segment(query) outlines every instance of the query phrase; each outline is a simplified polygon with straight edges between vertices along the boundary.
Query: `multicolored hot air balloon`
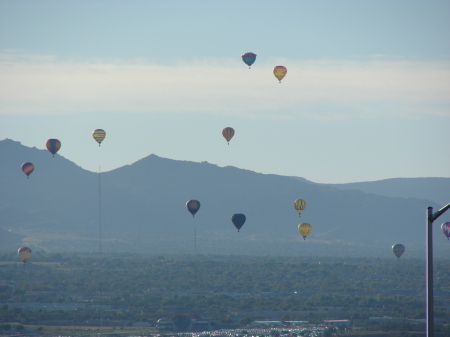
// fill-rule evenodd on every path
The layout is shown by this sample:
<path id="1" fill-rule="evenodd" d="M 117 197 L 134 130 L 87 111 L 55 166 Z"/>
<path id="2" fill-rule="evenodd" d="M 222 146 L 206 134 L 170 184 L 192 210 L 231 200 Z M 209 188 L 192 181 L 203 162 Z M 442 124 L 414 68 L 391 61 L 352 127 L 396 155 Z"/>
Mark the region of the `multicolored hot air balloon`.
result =
<path id="1" fill-rule="evenodd" d="M 104 130 L 102 129 L 97 129 L 93 131 L 92 135 L 94 139 L 98 142 L 99 146 L 101 146 L 100 145 L 106 136 L 106 134 Z"/>
<path id="2" fill-rule="evenodd" d="M 298 230 L 303 237 L 304 241 L 311 230 L 312 227 L 311 226 L 309 223 L 302 223 L 298 225 Z"/>
<path id="3" fill-rule="evenodd" d="M 50 150 L 51 154 L 52 152 L 53 158 L 56 153 L 57 153 L 61 146 L 61 142 L 57 139 L 48 139 L 46 143 L 46 146 L 49 152 Z"/>
<path id="4" fill-rule="evenodd" d="M 446 235 L 446 236 L 449 241 L 450 237 L 450 222 L 446 222 L 441 225 L 442 232 L 443 230 L 444 235 Z"/>
<path id="5" fill-rule="evenodd" d="M 255 62 L 256 58 L 257 55 L 251 52 L 248 52 L 244 54 L 243 53 L 242 58 L 243 62 L 247 64 L 249 67 L 250 70 L 252 64 Z"/>
<path id="6" fill-rule="evenodd" d="M 223 129 L 222 132 L 223 137 L 227 140 L 229 146 L 229 142 L 233 137 L 235 133 L 234 129 L 230 127 L 227 127 Z"/>
<path id="7" fill-rule="evenodd" d="M 396 244 L 392 246 L 392 250 L 395 255 L 399 260 L 401 256 L 402 256 L 405 251 L 405 246 L 402 244 Z"/>
<path id="8" fill-rule="evenodd" d="M 22 261 L 25 263 L 30 259 L 32 255 L 32 250 L 27 247 L 22 247 L 18 250 L 18 254 Z"/>
<path id="9" fill-rule="evenodd" d="M 190 201 L 187 201 L 186 206 L 187 210 L 192 214 L 193 218 L 195 214 L 196 214 L 200 207 L 200 202 L 196 200 L 189 200 Z"/>
<path id="10" fill-rule="evenodd" d="M 306 201 L 302 199 L 298 199 L 294 201 L 294 206 L 297 211 L 299 215 L 300 217 L 301 215 L 306 206 Z"/>
<path id="11" fill-rule="evenodd" d="M 32 163 L 28 162 L 24 163 L 23 163 L 21 167 L 23 172 L 27 175 L 27 178 L 29 178 L 29 176 L 34 170 L 34 165 Z"/>
<path id="12" fill-rule="evenodd" d="M 287 69 L 283 66 L 277 66 L 273 68 L 273 72 L 275 76 L 279 81 L 281 84 L 281 81 L 285 76 L 287 73 Z"/>
<path id="13" fill-rule="evenodd" d="M 238 232 L 239 232 L 241 228 L 244 224 L 246 220 L 246 216 L 243 214 L 233 214 L 231 218 L 232 221 L 235 227 L 237 228 Z"/>

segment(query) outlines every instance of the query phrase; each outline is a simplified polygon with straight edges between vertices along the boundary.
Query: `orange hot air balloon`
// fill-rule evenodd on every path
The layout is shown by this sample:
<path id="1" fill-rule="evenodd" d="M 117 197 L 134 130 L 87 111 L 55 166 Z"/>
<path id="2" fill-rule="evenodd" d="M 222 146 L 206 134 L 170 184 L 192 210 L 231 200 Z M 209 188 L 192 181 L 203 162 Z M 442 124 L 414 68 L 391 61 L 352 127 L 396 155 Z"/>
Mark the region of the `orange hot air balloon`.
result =
<path id="1" fill-rule="evenodd" d="M 227 127 L 223 129 L 222 132 L 223 137 L 227 140 L 229 146 L 229 141 L 231 140 L 235 133 L 234 129 L 230 127 Z"/>
<path id="2" fill-rule="evenodd" d="M 273 68 L 273 72 L 275 76 L 279 81 L 281 84 L 281 81 L 285 76 L 287 73 L 287 69 L 283 66 L 277 66 Z"/>

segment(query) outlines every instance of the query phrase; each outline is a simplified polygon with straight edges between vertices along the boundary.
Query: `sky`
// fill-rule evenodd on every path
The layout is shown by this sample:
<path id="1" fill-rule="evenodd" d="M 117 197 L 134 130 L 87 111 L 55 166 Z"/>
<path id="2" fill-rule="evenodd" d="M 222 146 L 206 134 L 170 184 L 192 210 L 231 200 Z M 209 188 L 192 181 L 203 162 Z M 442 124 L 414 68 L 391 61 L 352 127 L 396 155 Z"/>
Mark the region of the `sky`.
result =
<path id="1" fill-rule="evenodd" d="M 0 140 L 7 138 L 19 141 L 26 146 L 44 149 L 47 138 L 58 138 L 62 144 L 59 154 L 89 171 L 109 171 L 132 163 L 151 154 L 170 159 L 212 163 L 221 167 L 232 166 L 261 173 L 302 177 L 317 183 L 347 183 L 403 177 L 450 177 L 450 1 L 381 0 L 373 1 L 289 1 L 285 0 L 209 1 L 178 0 L 156 1 L 99 1 L 27 1 L 1 0 L 0 5 Z M 252 51 L 258 56 L 251 69 L 242 62 L 241 54 Z M 91 135 L 96 128 L 104 129 L 107 135 L 100 148 Z M 278 65 L 286 66 L 287 74 L 280 84 L 271 70 Z M 235 135 L 228 146 L 221 132 L 224 127 L 234 127 Z"/>

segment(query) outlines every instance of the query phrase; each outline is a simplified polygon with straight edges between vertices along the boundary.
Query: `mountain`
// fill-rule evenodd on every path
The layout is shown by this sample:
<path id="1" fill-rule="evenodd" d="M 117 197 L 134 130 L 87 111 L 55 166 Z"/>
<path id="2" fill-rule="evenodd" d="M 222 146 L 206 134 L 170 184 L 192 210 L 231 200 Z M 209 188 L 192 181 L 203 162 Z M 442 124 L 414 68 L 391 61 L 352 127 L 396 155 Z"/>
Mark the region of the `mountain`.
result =
<path id="1" fill-rule="evenodd" d="M 250 254 L 267 255 L 341 255 L 391 256 L 390 247 L 396 243 L 404 243 L 410 256 L 423 256 L 425 239 L 425 211 L 427 206 L 440 207 L 436 202 L 422 198 L 388 196 L 316 183 L 284 176 L 262 174 L 233 167 L 221 167 L 205 162 L 199 163 L 167 159 L 151 155 L 132 164 L 100 174 L 87 171 L 57 154 L 54 159 L 48 151 L 23 146 L 18 142 L 7 139 L 0 142 L 0 227 L 18 235 L 23 235 L 22 244 L 49 251 L 97 251 L 101 250 L 152 253 Z M 233 213 L 245 213 L 247 220 L 239 234 L 230 221 Z M 200 200 L 201 208 L 194 218 L 186 211 L 185 202 L 191 199 Z M 300 222 L 309 222 L 313 228 L 305 242 L 296 230 Z M 306 199 L 307 206 L 300 219 L 293 207 L 293 201 L 299 198 Z M 21 163 L 31 161 L 37 167 L 28 180 L 20 169 Z M 447 241 L 437 227 L 435 231 L 437 253 L 446 247 Z"/>
<path id="2" fill-rule="evenodd" d="M 341 184 L 333 184 L 327 185 L 343 190 L 349 190 L 353 189 L 369 193 L 392 197 L 427 199 L 431 200 L 443 207 L 450 202 L 450 178 L 393 178 L 378 181 Z"/>

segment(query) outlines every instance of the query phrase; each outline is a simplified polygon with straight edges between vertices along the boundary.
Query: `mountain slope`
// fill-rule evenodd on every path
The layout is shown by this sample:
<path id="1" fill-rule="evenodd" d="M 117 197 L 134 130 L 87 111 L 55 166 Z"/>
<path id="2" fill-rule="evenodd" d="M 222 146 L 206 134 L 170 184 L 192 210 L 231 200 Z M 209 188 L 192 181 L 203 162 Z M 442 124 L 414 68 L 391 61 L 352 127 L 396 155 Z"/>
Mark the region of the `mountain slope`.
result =
<path id="1" fill-rule="evenodd" d="M 94 251 L 98 249 L 101 223 L 103 245 L 104 249 L 121 251 L 193 253 L 194 231 L 199 253 L 253 254 L 272 255 L 294 254 L 315 255 L 388 254 L 391 245 L 400 242 L 419 252 L 425 241 L 424 234 L 425 210 L 427 206 L 438 207 L 437 203 L 422 199 L 389 197 L 352 190 L 343 190 L 333 187 L 276 175 L 266 175 L 231 167 L 220 167 L 205 162 L 199 163 L 166 159 L 151 155 L 132 164 L 101 174 L 101 196 L 99 192 L 99 174 L 87 171 L 58 155 L 53 158 L 47 151 L 22 146 L 19 142 L 5 140 L 0 142 L 0 181 L 0 211 L 0 227 L 25 236 L 23 242 L 47 250 Z M 244 213 L 248 218 L 240 233 L 232 226 L 231 215 L 235 213 Z M 184 207 L 188 199 L 198 199 L 202 207 L 193 219 Z M 310 222 L 313 229 L 305 242 L 296 231 L 299 222 Z M 24 161 L 32 161 L 37 166 L 29 180 L 19 169 Z M 294 209 L 293 201 L 298 198 L 306 199 L 307 207 L 300 219 Z"/>
<path id="2" fill-rule="evenodd" d="M 392 197 L 427 199 L 431 200 L 442 206 L 450 203 L 450 178 L 393 178 L 378 181 L 341 184 L 327 184 L 329 186 L 344 190 L 354 189 L 369 193 Z"/>

